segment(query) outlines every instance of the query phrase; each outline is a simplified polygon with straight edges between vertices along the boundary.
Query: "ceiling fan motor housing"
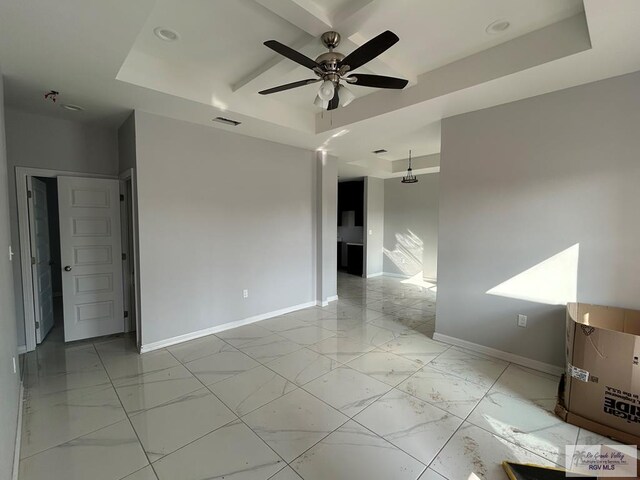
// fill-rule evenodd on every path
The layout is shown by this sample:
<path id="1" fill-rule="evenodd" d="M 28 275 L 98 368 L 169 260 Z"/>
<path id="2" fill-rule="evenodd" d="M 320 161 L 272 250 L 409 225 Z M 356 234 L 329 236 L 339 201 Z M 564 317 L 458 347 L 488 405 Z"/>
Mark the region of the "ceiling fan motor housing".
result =
<path id="1" fill-rule="evenodd" d="M 316 62 L 322 66 L 326 72 L 333 72 L 338 73 L 338 68 L 339 62 L 345 58 L 345 55 L 335 51 L 331 51 L 322 54 L 316 58 Z"/>

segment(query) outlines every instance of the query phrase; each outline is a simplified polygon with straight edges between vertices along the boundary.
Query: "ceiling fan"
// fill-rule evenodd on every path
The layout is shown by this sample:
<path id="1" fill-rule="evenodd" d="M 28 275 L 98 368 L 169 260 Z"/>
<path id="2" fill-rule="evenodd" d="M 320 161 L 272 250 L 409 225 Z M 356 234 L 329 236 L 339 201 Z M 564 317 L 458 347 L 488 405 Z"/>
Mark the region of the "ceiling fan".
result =
<path id="1" fill-rule="evenodd" d="M 339 44 L 341 39 L 340 34 L 334 31 L 323 33 L 321 40 L 329 51 L 320 55 L 314 60 L 275 40 L 267 40 L 264 45 L 295 62 L 312 70 L 318 78 L 302 80 L 260 91 L 260 95 L 266 95 L 315 83 L 322 82 L 314 103 L 328 110 L 336 109 L 339 105 L 346 106 L 356 97 L 343 83 L 367 87 L 391 89 L 402 89 L 407 85 L 408 80 L 387 76 L 351 73 L 378 56 L 395 44 L 400 39 L 392 31 L 385 31 L 367 42 L 346 56 L 334 50 Z"/>

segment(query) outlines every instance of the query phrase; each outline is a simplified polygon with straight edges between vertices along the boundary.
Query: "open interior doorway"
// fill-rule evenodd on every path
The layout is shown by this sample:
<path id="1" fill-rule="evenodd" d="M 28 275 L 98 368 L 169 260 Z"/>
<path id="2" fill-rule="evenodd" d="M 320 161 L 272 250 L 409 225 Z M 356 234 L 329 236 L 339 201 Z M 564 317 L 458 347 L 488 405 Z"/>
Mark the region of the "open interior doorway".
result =
<path id="1" fill-rule="evenodd" d="M 36 341 L 38 345 L 46 341 L 64 341 L 64 323 L 62 303 L 62 284 L 60 250 L 60 239 L 57 182 L 55 178 L 39 177 L 31 177 L 31 207 L 29 212 L 33 275 L 33 286 L 34 306 L 36 317 Z"/>
<path id="2" fill-rule="evenodd" d="M 31 351 L 45 343 L 70 342 L 135 331 L 138 315 L 133 263 L 129 261 L 133 247 L 133 178 L 123 181 L 117 178 L 102 176 L 83 176 L 82 174 L 16 167 L 23 301 L 25 320 L 26 351 Z M 123 304 L 127 294 L 127 307 Z"/>
<path id="3" fill-rule="evenodd" d="M 338 224 L 337 267 L 339 271 L 362 277 L 364 273 L 364 257 L 365 253 L 364 242 L 364 179 L 344 181 L 338 182 L 338 209 L 337 218 Z"/>

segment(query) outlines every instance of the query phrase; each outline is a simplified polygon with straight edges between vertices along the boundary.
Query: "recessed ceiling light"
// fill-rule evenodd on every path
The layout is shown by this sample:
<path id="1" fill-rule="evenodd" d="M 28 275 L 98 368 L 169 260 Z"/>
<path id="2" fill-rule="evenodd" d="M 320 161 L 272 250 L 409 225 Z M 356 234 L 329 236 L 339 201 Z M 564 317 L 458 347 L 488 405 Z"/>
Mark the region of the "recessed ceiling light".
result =
<path id="1" fill-rule="evenodd" d="M 77 105 L 69 104 L 62 104 L 61 107 L 67 110 L 77 112 L 82 111 L 85 109 L 82 107 Z"/>
<path id="2" fill-rule="evenodd" d="M 498 34 L 502 33 L 507 30 L 510 26 L 510 22 L 506 20 L 497 20 L 489 24 L 486 28 L 486 33 L 491 34 Z"/>
<path id="3" fill-rule="evenodd" d="M 156 27 L 154 30 L 154 34 L 159 38 L 164 41 L 172 42 L 177 40 L 180 38 L 178 33 L 168 28 L 164 27 Z"/>

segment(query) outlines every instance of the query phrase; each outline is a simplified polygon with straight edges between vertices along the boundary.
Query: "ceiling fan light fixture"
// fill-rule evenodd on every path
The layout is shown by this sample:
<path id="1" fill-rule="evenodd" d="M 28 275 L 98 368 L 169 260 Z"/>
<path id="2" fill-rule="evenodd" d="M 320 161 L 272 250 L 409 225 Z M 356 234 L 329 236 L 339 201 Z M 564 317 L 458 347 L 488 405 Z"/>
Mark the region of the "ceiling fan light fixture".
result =
<path id="1" fill-rule="evenodd" d="M 416 183 L 419 181 L 418 180 L 414 174 L 413 175 L 411 164 L 412 166 L 411 150 L 409 150 L 409 161 L 407 173 L 404 177 L 402 177 L 401 183 L 408 184 Z"/>
<path id="2" fill-rule="evenodd" d="M 323 109 L 326 109 L 328 106 L 328 101 L 321 98 L 319 94 L 317 94 L 315 99 L 314 104 L 315 105 Z"/>
<path id="3" fill-rule="evenodd" d="M 342 84 L 339 91 L 340 93 L 340 102 L 342 107 L 346 107 L 348 105 L 356 98 L 352 91 Z"/>
<path id="4" fill-rule="evenodd" d="M 335 91 L 335 87 L 334 83 L 330 80 L 325 80 L 321 85 L 317 95 L 323 100 L 327 102 L 333 98 Z"/>

